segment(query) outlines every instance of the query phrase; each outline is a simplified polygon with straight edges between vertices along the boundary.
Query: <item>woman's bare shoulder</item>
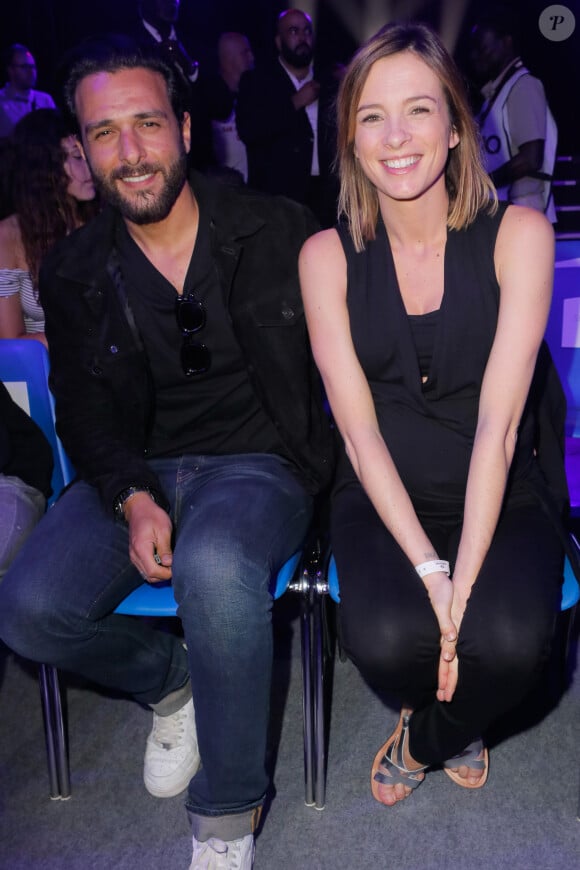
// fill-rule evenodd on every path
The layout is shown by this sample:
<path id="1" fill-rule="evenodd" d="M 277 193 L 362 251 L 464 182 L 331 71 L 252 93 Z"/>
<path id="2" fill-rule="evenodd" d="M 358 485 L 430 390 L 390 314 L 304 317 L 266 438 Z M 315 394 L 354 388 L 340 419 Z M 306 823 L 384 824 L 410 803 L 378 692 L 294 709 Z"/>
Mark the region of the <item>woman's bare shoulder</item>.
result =
<path id="1" fill-rule="evenodd" d="M 506 210 L 501 222 L 498 235 L 498 240 L 503 240 L 511 243 L 523 240 L 538 242 L 543 242 L 549 246 L 553 244 L 554 238 L 554 231 L 552 225 L 545 215 L 535 209 L 518 205 L 510 205 Z"/>
<path id="2" fill-rule="evenodd" d="M 510 205 L 503 216 L 497 236 L 494 253 L 494 261 L 496 277 L 502 292 L 502 298 L 513 298 L 521 301 L 521 293 L 527 298 L 545 299 L 547 295 L 551 295 L 553 283 L 555 248 L 555 237 L 552 225 L 542 213 L 533 209 L 517 205 Z"/>
<path id="3" fill-rule="evenodd" d="M 16 215 L 12 215 L 0 221 L 0 268 L 7 269 L 26 269 L 20 229 Z"/>
<path id="4" fill-rule="evenodd" d="M 340 254 L 344 255 L 342 245 L 338 233 L 334 228 L 320 231 L 307 239 L 302 248 L 301 256 L 303 255 L 308 258 L 312 257 L 333 256 Z"/>

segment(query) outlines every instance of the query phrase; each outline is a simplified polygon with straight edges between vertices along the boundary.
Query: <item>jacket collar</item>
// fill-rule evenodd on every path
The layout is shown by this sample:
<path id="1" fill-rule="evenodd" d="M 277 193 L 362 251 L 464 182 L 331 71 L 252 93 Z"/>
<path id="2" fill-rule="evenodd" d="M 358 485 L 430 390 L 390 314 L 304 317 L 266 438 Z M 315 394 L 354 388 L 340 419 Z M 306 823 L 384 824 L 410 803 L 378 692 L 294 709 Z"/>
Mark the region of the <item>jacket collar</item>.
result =
<path id="1" fill-rule="evenodd" d="M 264 226 L 263 208 L 259 208 L 258 203 L 263 203 L 263 198 L 243 186 L 232 186 L 208 178 L 194 171 L 190 176 L 190 182 L 195 194 L 199 196 L 205 207 L 212 227 L 216 230 L 219 237 L 225 240 L 239 241 L 252 236 Z"/>

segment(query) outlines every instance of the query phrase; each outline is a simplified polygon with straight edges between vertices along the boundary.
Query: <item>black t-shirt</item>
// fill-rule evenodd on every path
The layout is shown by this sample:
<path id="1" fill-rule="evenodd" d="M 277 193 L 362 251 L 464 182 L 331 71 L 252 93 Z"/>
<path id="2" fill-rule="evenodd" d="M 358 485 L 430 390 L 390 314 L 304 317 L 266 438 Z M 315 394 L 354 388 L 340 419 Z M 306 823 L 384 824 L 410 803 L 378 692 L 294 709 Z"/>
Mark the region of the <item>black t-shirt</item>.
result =
<path id="1" fill-rule="evenodd" d="M 212 364 L 206 373 L 188 376 L 183 373 L 180 356 L 183 338 L 177 323 L 175 306 L 178 295 L 176 289 L 151 263 L 130 236 L 121 217 L 117 222 L 116 243 L 129 300 L 148 357 L 155 390 L 155 406 L 153 423 L 145 451 L 149 457 L 176 456 L 184 454 L 217 455 L 257 452 L 285 454 L 274 425 L 263 409 L 252 387 L 240 347 L 236 339 L 211 255 L 209 223 L 204 217 L 203 203 L 199 203 L 200 217 L 198 233 L 184 286 L 184 297 L 191 292 L 206 308 L 206 324 L 192 339 L 209 347 Z"/>

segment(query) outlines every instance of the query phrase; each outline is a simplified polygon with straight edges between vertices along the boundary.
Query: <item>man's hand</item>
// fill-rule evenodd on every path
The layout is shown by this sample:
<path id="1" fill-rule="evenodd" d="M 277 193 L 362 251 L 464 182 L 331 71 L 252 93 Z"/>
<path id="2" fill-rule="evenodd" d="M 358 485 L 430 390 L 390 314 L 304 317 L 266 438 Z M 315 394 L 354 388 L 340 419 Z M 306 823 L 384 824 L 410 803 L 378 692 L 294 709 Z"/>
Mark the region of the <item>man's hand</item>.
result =
<path id="1" fill-rule="evenodd" d="M 129 499 L 124 506 L 124 513 L 129 529 L 129 553 L 131 561 L 145 580 L 152 583 L 169 580 L 171 576 L 172 555 L 171 546 L 172 523 L 167 513 L 155 503 L 147 492 L 138 492 Z"/>
<path id="2" fill-rule="evenodd" d="M 304 108 L 317 100 L 320 89 L 320 84 L 314 80 L 310 80 L 305 84 L 292 96 L 292 100 L 294 107 L 297 111 L 302 108 Z"/>

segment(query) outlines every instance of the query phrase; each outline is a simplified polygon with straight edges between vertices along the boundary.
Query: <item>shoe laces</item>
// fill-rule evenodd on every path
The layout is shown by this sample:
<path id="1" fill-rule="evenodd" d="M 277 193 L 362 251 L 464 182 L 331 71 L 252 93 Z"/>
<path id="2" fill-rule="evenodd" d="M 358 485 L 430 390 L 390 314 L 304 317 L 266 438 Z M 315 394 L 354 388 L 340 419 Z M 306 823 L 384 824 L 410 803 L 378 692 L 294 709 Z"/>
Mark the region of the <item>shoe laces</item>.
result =
<path id="1" fill-rule="evenodd" d="M 160 716 L 154 713 L 154 720 L 151 738 L 164 749 L 170 750 L 182 745 L 184 740 L 185 728 L 185 721 L 187 714 L 182 708 L 175 713 L 168 716 Z"/>
<path id="2" fill-rule="evenodd" d="M 243 838 L 226 842 L 218 838 L 214 837 L 203 843 L 198 843 L 194 852 L 194 858 L 195 862 L 192 867 L 208 870 L 241 870 L 242 866 L 242 848 Z"/>

